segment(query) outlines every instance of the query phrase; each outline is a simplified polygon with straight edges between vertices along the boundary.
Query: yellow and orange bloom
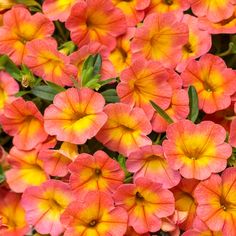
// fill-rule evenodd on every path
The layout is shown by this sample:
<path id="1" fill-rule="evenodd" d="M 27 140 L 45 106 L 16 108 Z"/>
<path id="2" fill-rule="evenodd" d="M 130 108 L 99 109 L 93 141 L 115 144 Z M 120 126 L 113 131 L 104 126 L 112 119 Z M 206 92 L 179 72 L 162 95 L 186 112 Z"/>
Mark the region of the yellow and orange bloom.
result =
<path id="1" fill-rule="evenodd" d="M 0 12 L 11 8 L 12 7 L 16 4 L 15 1 L 16 0 L 1 0 L 0 7 Z"/>
<path id="2" fill-rule="evenodd" d="M 73 85 L 73 81 L 70 77 L 77 78 L 77 69 L 75 66 L 70 64 L 70 58 L 65 55 L 61 53 L 57 50 L 57 45 L 56 41 L 52 40 L 35 40 L 27 44 L 26 48 L 27 54 L 24 58 L 24 62 L 32 71 L 35 75 L 40 76 L 45 80 L 50 81 L 54 83 L 62 86 L 66 85 L 69 86 Z"/>
<path id="3" fill-rule="evenodd" d="M 227 67 L 224 61 L 219 57 L 211 54 L 207 54 L 202 56 L 199 61 L 192 60 L 188 65 L 181 75 L 183 82 L 184 88 L 192 85 L 196 88 L 198 94 L 199 102 L 199 109 L 201 109 L 206 113 L 213 113 L 219 110 L 225 109 L 230 106 L 231 102 L 231 95 L 235 94 L 236 88 L 236 79 L 235 81 L 236 72 L 230 68 Z"/>
<path id="4" fill-rule="evenodd" d="M 42 162 L 42 166 L 46 173 L 50 174 L 48 175 L 54 176 L 63 177 L 67 175 L 69 170 L 68 169 L 69 164 L 78 156 L 78 149 L 77 145 L 65 142 L 63 142 L 59 150 L 49 149 L 43 149 L 43 150 L 39 152 L 39 160 Z"/>
<path id="5" fill-rule="evenodd" d="M 126 1 L 128 0 L 112 0 L 112 3 L 118 8 L 125 14 L 128 27 L 131 27 L 136 25 L 142 21 L 144 17 L 145 13 L 145 11 L 144 10 L 149 6 L 150 2 L 150 0 L 132 0 Z"/>
<path id="6" fill-rule="evenodd" d="M 65 22 L 68 18 L 70 14 L 71 10 L 71 9 L 76 3 L 80 1 L 81 0 L 47 0 L 43 1 L 42 9 L 45 16 L 47 16 L 50 20 L 54 21 L 56 20 L 60 20 L 61 22 Z"/>
<path id="7" fill-rule="evenodd" d="M 197 125 L 188 120 L 183 120 L 172 124 L 168 127 L 166 132 L 167 140 L 163 141 L 163 146 L 164 152 L 170 167 L 175 170 L 179 170 L 181 175 L 185 178 L 192 178 L 196 179 L 201 180 L 207 179 L 212 173 L 217 173 L 222 171 L 226 168 L 227 164 L 227 159 L 231 156 L 232 150 L 231 145 L 224 143 L 226 136 L 226 132 L 223 127 L 210 121 L 204 121 L 198 124 Z"/>
<path id="8" fill-rule="evenodd" d="M 47 139 L 48 135 L 44 130 L 44 123 L 42 115 L 34 103 L 30 101 L 26 101 L 22 98 L 18 98 L 18 99 L 14 101 L 10 104 L 7 104 L 4 109 L 4 113 L 0 117 L 0 123 L 4 131 L 11 136 L 13 136 L 13 145 L 20 149 L 27 150 L 31 150 L 39 144 L 43 142 Z"/>
<path id="9" fill-rule="evenodd" d="M 22 236 L 26 234 L 29 230 L 30 229 L 29 225 L 26 220 L 25 214 L 25 210 L 23 208 L 21 204 L 21 195 L 16 193 L 3 191 L 4 190 L 0 190 L 1 201 L 0 202 L 0 235 L 11 236 Z"/>
<path id="10" fill-rule="evenodd" d="M 17 65 L 21 64 L 25 55 L 27 55 L 26 45 L 30 42 L 34 41 L 36 39 L 41 39 L 50 38 L 54 30 L 54 26 L 52 22 L 46 17 L 40 13 L 33 14 L 32 16 L 28 10 L 21 6 L 16 6 L 11 9 L 4 14 L 3 21 L 3 25 L 0 29 L 0 36 L 1 34 L 0 43 L 0 48 L 1 54 L 7 54 Z"/>
<path id="11" fill-rule="evenodd" d="M 163 109 L 168 108 L 171 100 L 172 91 L 171 87 L 167 82 L 168 73 L 162 65 L 157 62 L 153 61 L 149 61 L 140 58 L 134 61 L 131 66 L 122 72 L 120 78 L 121 82 L 117 85 L 117 93 L 120 98 L 120 101 L 129 105 L 142 108 L 150 120 L 153 115 L 154 109 L 150 103 L 150 99 L 157 104 Z"/>
<path id="12" fill-rule="evenodd" d="M 42 161 L 38 159 L 38 151 L 34 149 L 29 151 L 18 150 L 15 146 L 10 151 L 9 155 L 7 157 L 8 161 L 11 166 L 10 170 L 6 171 L 6 179 L 9 186 L 14 192 L 20 193 L 24 192 L 27 187 L 34 186 L 38 186 L 45 182 L 49 177 L 45 171 L 44 170 L 42 165 Z"/>
<path id="13" fill-rule="evenodd" d="M 111 50 L 115 48 L 116 44 L 116 38 L 120 35 L 125 33 L 127 28 L 126 21 L 124 14 L 109 1 L 105 0 L 89 0 L 85 1 L 81 1 L 76 4 L 72 7 L 71 13 L 66 23 L 66 27 L 70 30 L 71 34 L 71 39 L 80 47 L 95 41 L 107 46 Z"/>
<path id="14" fill-rule="evenodd" d="M 93 156 L 85 153 L 80 154 L 72 164 L 70 164 L 69 169 L 71 173 L 70 180 L 70 184 L 71 188 L 75 194 L 81 197 L 85 196 L 89 191 L 97 190 L 105 192 L 109 194 L 113 193 L 119 185 L 123 184 L 124 178 L 124 173 L 119 164 L 114 160 L 108 156 L 105 152 L 101 151 L 96 151 Z"/>
<path id="15" fill-rule="evenodd" d="M 108 115 L 108 120 L 96 136 L 96 139 L 100 142 L 105 146 L 113 151 L 117 151 L 123 155 L 128 156 L 132 152 L 138 150 L 140 147 L 151 144 L 151 140 L 147 136 L 152 130 L 151 125 L 147 117 L 144 112 L 141 108 L 133 108 L 127 104 L 119 103 L 109 104 L 105 106 L 104 111 Z"/>
<path id="16" fill-rule="evenodd" d="M 218 22 L 225 19 L 229 18 L 233 14 L 234 10 L 234 6 L 236 3 L 236 1 L 234 0 L 189 0 L 190 4 L 191 4 L 191 8 L 194 14 L 199 17 L 206 16 L 210 21 L 214 22 Z"/>
<path id="17" fill-rule="evenodd" d="M 185 14 L 182 20 L 182 22 L 188 25 L 189 31 L 189 38 L 188 43 L 184 44 L 182 48 L 182 56 L 176 68 L 177 71 L 182 72 L 186 67 L 190 60 L 197 58 L 207 53 L 210 49 L 212 45 L 211 38 L 211 36 L 208 31 L 204 30 L 201 30 L 199 24 L 199 19 L 196 17 L 186 14 Z"/>
<path id="18" fill-rule="evenodd" d="M 4 107 L 6 103 L 10 103 L 16 99 L 16 97 L 14 96 L 19 90 L 19 86 L 17 82 L 7 73 L 3 71 L 0 71 L 0 115 L 3 111 Z"/>
<path id="19" fill-rule="evenodd" d="M 161 63 L 166 67 L 170 67 L 174 68 L 179 61 L 181 57 L 181 52 L 182 48 L 188 41 L 188 29 L 187 25 L 177 20 L 172 13 L 168 13 L 164 14 L 152 14 L 146 17 L 142 26 L 136 29 L 136 32 L 131 44 L 132 51 L 134 60 L 138 57 L 143 57 L 149 60 L 156 60 Z"/>
<path id="20" fill-rule="evenodd" d="M 93 42 L 91 43 L 83 46 L 78 50 L 70 55 L 70 62 L 77 67 L 78 71 L 78 73 L 77 77 L 80 79 L 82 72 L 83 64 L 87 58 L 91 55 L 100 54 L 102 61 L 101 69 L 99 73 L 100 75 L 101 73 L 101 80 L 105 80 L 116 77 L 116 75 L 114 67 L 112 63 L 108 60 L 109 50 L 107 47 L 99 43 Z"/>
<path id="21" fill-rule="evenodd" d="M 123 208 L 114 206 L 114 201 L 110 195 L 102 192 L 97 191 L 93 191 L 88 193 L 82 201 L 75 201 L 70 204 L 63 213 L 61 217 L 61 222 L 65 225 L 66 229 L 64 236 L 103 236 L 107 235 L 112 236 L 121 236 L 125 234 L 127 227 L 127 223 L 128 219 L 127 212 Z"/>
<path id="22" fill-rule="evenodd" d="M 48 180 L 48 181 L 39 186 L 30 187 L 25 190 L 22 196 L 22 204 L 26 212 L 26 216 L 27 222 L 33 226 L 39 233 L 44 234 L 49 234 L 53 236 L 58 236 L 64 232 L 64 227 L 60 221 L 60 217 L 62 213 L 69 204 L 71 202 L 75 199 L 74 198 L 67 184 L 57 180 Z"/>
<path id="23" fill-rule="evenodd" d="M 164 156 L 162 147 L 157 145 L 152 145 L 148 146 L 145 146 L 140 148 L 140 150 L 133 152 L 128 156 L 128 160 L 126 162 L 127 170 L 134 173 L 134 180 L 140 177 L 145 177 L 163 185 L 163 188 L 171 188 L 177 185 L 180 181 L 181 177 L 178 171 L 175 170 L 175 171 L 170 168 Z"/>
<path id="24" fill-rule="evenodd" d="M 188 179 L 182 178 L 179 184 L 171 190 L 174 195 L 175 199 L 175 209 L 180 212 L 187 212 L 187 216 L 185 220 L 181 223 L 179 224 L 179 228 L 183 230 L 193 229 L 192 228 L 193 224 L 196 218 L 196 202 L 194 198 L 194 191 L 196 187 L 200 181 L 193 179 Z"/>
<path id="25" fill-rule="evenodd" d="M 128 226 L 132 226 L 136 232 L 140 234 L 150 232 L 148 231 L 154 232 L 158 231 L 161 227 L 161 218 L 169 216 L 174 213 L 174 198 L 172 193 L 168 190 L 162 188 L 162 185 L 152 181 L 149 179 L 140 177 L 136 180 L 134 184 L 124 184 L 120 186 L 117 190 L 114 195 L 115 202 L 117 206 L 120 206 L 127 210 L 129 215 Z"/>
<path id="26" fill-rule="evenodd" d="M 236 185 L 236 168 L 227 168 L 222 174 L 221 176 L 214 174 L 208 179 L 199 183 L 194 192 L 195 198 L 198 204 L 197 209 L 197 214 L 200 219 L 213 231 L 221 231 L 223 235 L 227 235 L 232 236 L 236 235 L 235 221 L 236 221 Z"/>
<path id="27" fill-rule="evenodd" d="M 59 141 L 63 141 L 70 142 L 74 144 L 83 144 L 89 139 L 95 136 L 105 123 L 107 119 L 107 115 L 103 112 L 103 108 L 105 104 L 105 101 L 102 95 L 90 89 L 86 88 L 79 89 L 74 88 L 70 88 L 65 91 L 60 93 L 56 95 L 53 102 L 45 111 L 44 117 L 45 121 L 45 130 L 51 135 L 55 135 Z"/>

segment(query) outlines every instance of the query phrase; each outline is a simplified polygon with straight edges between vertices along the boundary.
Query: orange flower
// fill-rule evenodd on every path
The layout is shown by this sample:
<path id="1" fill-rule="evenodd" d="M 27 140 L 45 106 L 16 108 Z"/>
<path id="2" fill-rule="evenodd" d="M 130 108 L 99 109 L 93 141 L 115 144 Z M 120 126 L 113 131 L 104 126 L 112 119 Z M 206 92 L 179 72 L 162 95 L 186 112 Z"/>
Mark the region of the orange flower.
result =
<path id="1" fill-rule="evenodd" d="M 18 65 L 22 63 L 24 57 L 27 53 L 25 47 L 28 43 L 33 41 L 36 39 L 42 39 L 49 38 L 52 34 L 54 30 L 54 26 L 52 22 L 48 21 L 50 20 L 42 14 L 38 13 L 31 15 L 28 10 L 21 6 L 16 6 L 11 9 L 4 14 L 3 25 L 0 29 L 0 48 L 1 54 L 6 54 Z"/>
<path id="2" fill-rule="evenodd" d="M 128 156 L 131 152 L 135 151 L 141 147 L 147 145 L 151 145 L 151 140 L 146 136 L 152 131 L 151 125 L 143 110 L 140 108 L 133 108 L 128 105 L 120 103 L 113 104 L 109 104 L 105 106 L 104 111 L 108 115 L 108 120 L 96 136 L 96 139 L 102 143 L 107 147 L 113 151 L 117 151 L 123 155 Z"/>
<path id="3" fill-rule="evenodd" d="M 105 45 L 111 49 L 115 48 L 116 42 L 116 37 L 126 32 L 127 25 L 126 24 L 126 20 L 124 15 L 119 9 L 115 8 L 113 4 L 109 1 L 105 0 L 87 0 L 86 2 L 82 1 L 74 5 L 71 11 L 71 14 L 66 22 L 66 26 L 70 31 L 72 40 L 80 47 L 95 41 L 99 42 Z"/>
<path id="4" fill-rule="evenodd" d="M 19 98 L 10 104 L 5 105 L 4 114 L 0 116 L 0 123 L 4 131 L 11 136 L 13 136 L 13 144 L 19 149 L 28 150 L 32 149 L 38 145 L 46 140 L 48 136 L 44 130 L 43 123 L 43 117 L 38 109 L 34 103 L 30 101 L 26 101 L 22 98 Z"/>

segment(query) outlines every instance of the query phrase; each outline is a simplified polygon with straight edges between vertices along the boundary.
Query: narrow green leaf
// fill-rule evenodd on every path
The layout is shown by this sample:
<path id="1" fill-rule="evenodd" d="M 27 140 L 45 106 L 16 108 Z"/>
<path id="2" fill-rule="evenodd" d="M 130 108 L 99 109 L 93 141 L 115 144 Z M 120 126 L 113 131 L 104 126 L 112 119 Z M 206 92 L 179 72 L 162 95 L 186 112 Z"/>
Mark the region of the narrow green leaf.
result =
<path id="1" fill-rule="evenodd" d="M 102 64 L 102 56 L 101 58 L 100 54 L 96 54 L 94 60 L 94 74 L 96 74 L 100 73 L 101 68 Z"/>
<path id="2" fill-rule="evenodd" d="M 174 122 L 170 116 L 160 107 L 155 103 L 154 102 L 150 100 L 150 102 L 153 107 L 162 118 L 164 119 L 170 124 Z"/>
<path id="3" fill-rule="evenodd" d="M 14 95 L 16 96 L 14 97 L 21 97 L 27 94 L 30 94 L 32 92 L 30 91 L 20 91 Z"/>
<path id="4" fill-rule="evenodd" d="M 106 80 L 100 81 L 99 80 L 99 84 L 102 86 L 105 86 L 103 85 L 109 84 L 109 83 L 114 81 L 115 83 L 117 80 L 117 78 L 111 78 Z"/>
<path id="5" fill-rule="evenodd" d="M 46 84 L 53 89 L 58 92 L 61 92 L 67 90 L 65 88 L 54 83 L 47 81 Z"/>
<path id="6" fill-rule="evenodd" d="M 0 183 L 4 182 L 5 180 L 5 175 L 2 167 L 0 164 Z"/>
<path id="7" fill-rule="evenodd" d="M 195 122 L 197 118 L 199 113 L 198 102 L 198 97 L 197 92 L 194 86 L 190 86 L 188 90 L 189 100 L 190 114 L 189 112 L 188 119 L 191 120 L 193 122 Z"/>
<path id="8" fill-rule="evenodd" d="M 46 85 L 41 85 L 43 86 L 36 86 L 32 88 L 31 92 L 36 96 L 45 100 L 53 101 L 53 100 L 55 96 L 55 95 L 59 92 L 50 87 Z"/>
<path id="9" fill-rule="evenodd" d="M 115 89 L 109 89 L 101 93 L 106 101 L 108 103 L 112 103 L 119 102 L 119 98 Z"/>

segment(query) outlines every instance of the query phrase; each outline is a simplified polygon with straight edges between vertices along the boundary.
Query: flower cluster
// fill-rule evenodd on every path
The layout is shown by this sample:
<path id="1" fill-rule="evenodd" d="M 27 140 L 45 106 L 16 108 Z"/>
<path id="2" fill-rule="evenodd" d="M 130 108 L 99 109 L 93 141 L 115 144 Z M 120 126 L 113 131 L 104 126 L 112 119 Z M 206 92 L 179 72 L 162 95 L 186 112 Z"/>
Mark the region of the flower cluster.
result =
<path id="1" fill-rule="evenodd" d="M 236 0 L 53 0 L 37 1 L 1 0 L 0 5 L 0 236 L 38 236 L 42 235 L 61 236 L 136 236 L 167 235 L 199 236 L 203 235 L 236 236 L 236 69 Z"/>

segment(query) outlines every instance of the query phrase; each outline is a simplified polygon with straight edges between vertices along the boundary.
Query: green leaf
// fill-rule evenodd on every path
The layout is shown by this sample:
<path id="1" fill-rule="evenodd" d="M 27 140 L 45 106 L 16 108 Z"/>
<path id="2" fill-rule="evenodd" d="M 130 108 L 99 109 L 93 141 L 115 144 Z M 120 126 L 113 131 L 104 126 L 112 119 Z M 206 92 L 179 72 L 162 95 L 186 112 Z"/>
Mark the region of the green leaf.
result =
<path id="1" fill-rule="evenodd" d="M 59 92 L 54 89 L 46 85 L 41 85 L 43 86 L 37 86 L 33 87 L 31 91 L 32 93 L 33 94 L 38 97 L 45 100 L 53 101 L 53 100 L 55 96 L 55 95 Z"/>
<path id="2" fill-rule="evenodd" d="M 33 7 L 33 6 L 38 8 L 41 9 L 41 5 L 36 1 L 32 0 L 15 0 L 16 3 L 23 4 L 29 7 Z"/>
<path id="3" fill-rule="evenodd" d="M 170 124 L 174 122 L 170 116 L 160 107 L 155 103 L 154 102 L 150 100 L 150 102 L 153 107 L 162 118 L 164 119 Z"/>
<path id="4" fill-rule="evenodd" d="M 117 80 L 117 78 L 111 78 L 106 80 L 100 81 L 99 82 L 100 86 L 103 86 L 110 83 L 114 81 L 115 83 Z"/>
<path id="5" fill-rule="evenodd" d="M 112 103 L 119 102 L 119 98 L 115 89 L 109 89 L 101 93 L 106 101 L 108 103 Z"/>
<path id="6" fill-rule="evenodd" d="M 5 180 L 5 176 L 4 171 L 1 165 L 0 166 L 0 183 L 4 182 Z"/>
<path id="7" fill-rule="evenodd" d="M 14 97 L 21 97 L 27 94 L 30 94 L 32 92 L 30 91 L 20 91 L 14 95 L 16 96 Z"/>
<path id="8" fill-rule="evenodd" d="M 10 75 L 18 81 L 21 82 L 21 72 L 20 70 L 7 55 L 3 55 L 1 56 L 0 57 L 0 70 L 3 69 L 7 71 Z"/>
<path id="9" fill-rule="evenodd" d="M 53 89 L 58 92 L 61 92 L 67 90 L 65 88 L 54 83 L 47 81 L 46 80 L 46 84 Z"/>
<path id="10" fill-rule="evenodd" d="M 94 70 L 94 74 L 96 74 L 100 73 L 101 68 L 102 64 L 102 56 L 101 58 L 100 54 L 96 54 L 94 57 L 94 66 L 93 64 Z"/>
<path id="11" fill-rule="evenodd" d="M 188 119 L 192 121 L 193 122 L 195 122 L 197 118 L 199 113 L 198 102 L 198 97 L 197 92 L 194 86 L 190 86 L 188 90 L 189 100 L 190 112 L 188 116 Z"/>

